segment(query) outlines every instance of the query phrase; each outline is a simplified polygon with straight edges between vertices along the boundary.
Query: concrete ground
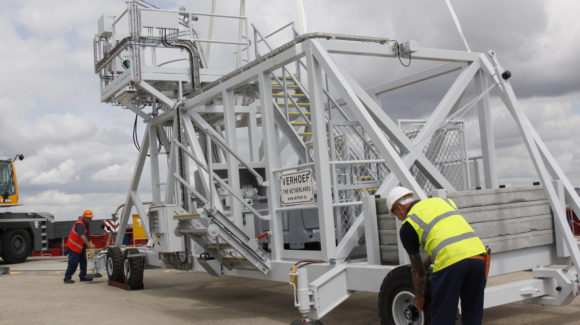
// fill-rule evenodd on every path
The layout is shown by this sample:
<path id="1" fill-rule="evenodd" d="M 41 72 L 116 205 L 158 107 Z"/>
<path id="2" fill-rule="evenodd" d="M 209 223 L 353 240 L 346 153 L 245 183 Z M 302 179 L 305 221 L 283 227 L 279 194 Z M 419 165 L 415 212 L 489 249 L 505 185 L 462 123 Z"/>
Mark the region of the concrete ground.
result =
<path id="1" fill-rule="evenodd" d="M 214 278 L 204 273 L 157 269 L 145 271 L 145 290 L 128 291 L 108 286 L 106 276 L 91 282 L 77 282 L 67 285 L 62 282 L 67 259 L 61 257 L 55 258 L 35 257 L 24 263 L 13 265 L 0 264 L 10 267 L 11 275 L 0 275 L 0 324 L 160 324 L 260 324 L 269 325 L 282 324 L 287 325 L 299 315 L 292 304 L 293 296 L 289 285 L 285 284 L 225 276 L 221 278 Z M 484 324 L 580 324 L 580 299 L 576 299 L 571 305 L 562 307 L 549 307 L 516 303 L 484 310 Z M 356 293 L 322 320 L 326 325 L 355 324 L 379 324 L 376 293 Z"/>

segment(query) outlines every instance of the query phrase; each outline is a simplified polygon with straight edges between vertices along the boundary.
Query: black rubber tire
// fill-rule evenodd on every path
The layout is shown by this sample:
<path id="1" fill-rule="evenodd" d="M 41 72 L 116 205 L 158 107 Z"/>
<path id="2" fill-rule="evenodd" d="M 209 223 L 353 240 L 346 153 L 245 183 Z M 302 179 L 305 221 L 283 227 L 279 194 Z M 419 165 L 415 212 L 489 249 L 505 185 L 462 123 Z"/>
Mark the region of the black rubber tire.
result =
<path id="1" fill-rule="evenodd" d="M 129 254 L 139 253 L 138 249 L 126 249 L 123 254 L 123 282 L 128 285 L 131 290 L 143 289 L 144 259 L 142 256 L 128 257 Z"/>
<path id="2" fill-rule="evenodd" d="M 106 268 L 109 281 L 123 282 L 123 255 L 120 248 L 116 247 L 108 247 L 107 249 Z"/>
<path id="3" fill-rule="evenodd" d="M 5 263 L 11 264 L 16 263 L 24 262 L 31 253 L 32 247 L 32 243 L 30 234 L 27 230 L 23 229 L 10 229 L 3 233 L 2 234 L 2 257 Z"/>
<path id="4" fill-rule="evenodd" d="M 395 298 L 403 296 L 405 292 L 410 292 L 414 297 L 414 292 L 411 268 L 410 264 L 398 267 L 388 273 L 383 282 L 379 294 L 379 301 L 378 305 L 381 322 L 382 325 L 397 325 L 392 312 Z M 426 302 L 422 314 L 423 320 L 422 324 L 426 325 L 430 323 L 431 300 L 430 297 L 430 274 L 428 274 L 425 298 Z M 412 309 L 414 306 L 414 302 L 411 298 L 407 306 L 404 310 L 400 310 L 401 313 L 412 313 Z M 411 322 L 411 320 L 406 320 L 405 323 L 410 324 L 421 324 L 420 321 Z"/>

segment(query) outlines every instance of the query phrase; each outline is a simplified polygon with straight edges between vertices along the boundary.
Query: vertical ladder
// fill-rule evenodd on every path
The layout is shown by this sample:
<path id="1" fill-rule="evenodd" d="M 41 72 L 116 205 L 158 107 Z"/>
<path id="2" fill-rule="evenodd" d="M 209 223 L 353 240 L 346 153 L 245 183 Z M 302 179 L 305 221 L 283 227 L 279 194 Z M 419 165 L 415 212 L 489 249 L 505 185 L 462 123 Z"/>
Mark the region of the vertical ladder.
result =
<path id="1" fill-rule="evenodd" d="M 49 246 L 47 228 L 47 223 L 48 223 L 47 219 L 42 219 L 44 220 L 40 221 L 39 225 L 41 232 L 41 256 L 49 255 Z"/>

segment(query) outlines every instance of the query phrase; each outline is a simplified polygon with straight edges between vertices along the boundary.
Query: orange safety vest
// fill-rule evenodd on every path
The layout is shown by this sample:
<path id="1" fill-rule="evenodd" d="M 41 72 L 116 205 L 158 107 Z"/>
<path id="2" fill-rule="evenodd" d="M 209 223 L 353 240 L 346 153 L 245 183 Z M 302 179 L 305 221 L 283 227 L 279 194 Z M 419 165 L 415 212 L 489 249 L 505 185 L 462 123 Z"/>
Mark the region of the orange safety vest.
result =
<path id="1" fill-rule="evenodd" d="M 68 238 L 67 244 L 66 244 L 69 249 L 77 253 L 81 254 L 84 246 L 84 243 L 81 237 L 76 231 L 76 224 L 81 224 L 83 228 L 85 237 L 89 238 L 89 235 L 87 231 L 87 228 L 84 223 L 82 219 L 79 219 L 73 226 Z"/>

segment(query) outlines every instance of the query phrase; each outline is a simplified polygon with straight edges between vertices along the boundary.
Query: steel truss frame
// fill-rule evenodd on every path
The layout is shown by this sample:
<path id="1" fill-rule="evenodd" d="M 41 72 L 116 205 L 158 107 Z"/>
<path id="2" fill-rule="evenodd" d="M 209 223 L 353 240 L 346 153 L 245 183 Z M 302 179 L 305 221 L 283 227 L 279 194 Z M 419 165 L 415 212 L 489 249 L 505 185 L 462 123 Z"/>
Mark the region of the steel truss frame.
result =
<path id="1" fill-rule="evenodd" d="M 374 196 L 366 196 L 359 202 L 349 202 L 361 206 L 362 211 L 339 241 L 336 235 L 335 208 L 340 206 L 333 197 L 332 159 L 327 138 L 329 110 L 328 93 L 324 83 L 327 79 L 341 98 L 333 102 L 347 106 L 352 119 L 361 125 L 390 171 L 374 194 L 382 195 L 399 183 L 411 189 L 423 200 L 427 195 L 411 174 L 410 168 L 416 166 L 436 187 L 451 192 L 456 190 L 423 153 L 435 131 L 456 115 L 472 108 L 478 111 L 486 189 L 497 186 L 489 97 L 492 91 L 499 95 L 518 127 L 552 208 L 556 233 L 556 244 L 495 255 L 491 275 L 533 268 L 535 279 L 487 288 L 485 307 L 523 300 L 545 304 L 567 304 L 579 291 L 577 274 L 569 269 L 550 269 L 535 266 L 561 263 L 579 266 L 580 251 L 566 220 L 565 202 L 580 215 L 580 201 L 573 187 L 519 106 L 505 69 L 499 64 L 494 52 L 478 53 L 422 48 L 411 42 L 400 45 L 392 41 L 352 37 L 345 40 L 330 34 L 305 35 L 219 79 L 189 98 L 170 98 L 142 81 L 139 86 L 150 93 L 159 106 L 150 114 L 145 114 L 129 102 L 123 104 L 143 117 L 147 125 L 121 219 L 118 238 L 123 238 L 132 207 L 136 208 L 149 237 L 149 218 L 138 191 L 148 154 L 151 168 L 153 204 L 176 204 L 191 213 L 218 211 L 227 215 L 250 240 L 256 237 L 253 218 L 268 220 L 270 233 L 269 269 L 261 273 L 253 269 L 234 268 L 220 270 L 227 274 L 287 282 L 290 267 L 300 260 L 317 260 L 314 264 L 299 269 L 295 304 L 303 315 L 313 319 L 321 318 L 357 290 L 377 292 L 385 275 L 398 265 L 381 265 Z M 312 145 L 311 156 L 300 164 L 286 167 L 280 157 L 289 133 L 273 109 L 274 94 L 271 76 L 274 72 L 299 62 L 306 68 Z M 451 73 L 458 73 L 456 78 L 434 110 L 415 139 L 411 141 L 376 101 L 380 94 Z M 413 60 L 438 61 L 444 63 L 365 90 L 355 79 L 337 65 L 332 55 L 357 55 L 396 59 L 410 56 Z M 284 249 L 283 215 L 291 209 L 313 209 L 317 211 L 321 246 L 320 251 L 300 251 Z M 312 168 L 316 181 L 316 202 L 287 208 L 280 203 L 280 176 L 284 171 Z M 241 164 L 267 189 L 267 214 L 263 215 L 243 202 L 239 178 Z M 238 147 L 236 114 L 248 114 L 248 147 Z M 163 201 L 158 151 L 155 144 L 160 141 L 169 153 Z M 240 105 L 237 99 L 242 87 L 257 85 L 257 102 Z M 367 260 L 352 261 L 347 258 L 364 235 Z M 229 212 L 222 206 L 216 185 L 226 188 L 231 202 Z M 472 81 L 478 91 L 468 104 L 458 107 Z M 216 156 L 227 171 L 228 181 L 221 180 L 214 170 Z M 399 242 L 400 265 L 407 263 L 406 254 Z M 193 269 L 204 270 L 201 260 L 194 258 Z M 250 161 L 241 158 L 243 150 L 250 152 Z M 263 181 L 255 168 L 265 168 Z M 168 125 L 172 126 L 171 137 L 163 129 Z M 565 289 L 554 295 L 557 285 Z M 252 221 L 245 223 L 244 215 Z"/>

